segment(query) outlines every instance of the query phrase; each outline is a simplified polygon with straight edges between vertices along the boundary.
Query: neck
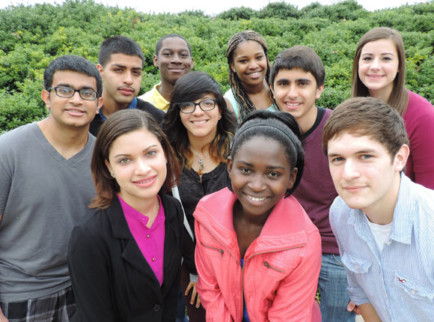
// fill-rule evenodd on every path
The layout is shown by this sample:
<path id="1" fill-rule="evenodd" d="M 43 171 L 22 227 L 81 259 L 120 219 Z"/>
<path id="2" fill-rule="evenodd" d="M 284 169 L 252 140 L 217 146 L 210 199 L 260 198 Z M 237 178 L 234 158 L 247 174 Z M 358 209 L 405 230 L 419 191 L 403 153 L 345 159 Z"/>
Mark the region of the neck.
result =
<path id="1" fill-rule="evenodd" d="M 383 198 L 373 206 L 367 208 L 362 210 L 365 214 L 370 222 L 381 225 L 389 224 L 393 221 L 394 211 L 398 198 L 401 178 L 399 173 L 397 173 L 397 177 L 395 177 L 394 182 L 391 188 Z"/>
<path id="2" fill-rule="evenodd" d="M 311 108 L 308 114 L 304 115 L 302 119 L 296 119 L 298 125 L 302 134 L 306 133 L 307 132 L 312 128 L 315 123 L 318 114 L 318 110 L 315 105 L 313 108 Z"/>
<path id="3" fill-rule="evenodd" d="M 49 117 L 37 123 L 43 134 L 48 141 L 65 159 L 69 159 L 77 153 L 82 150 L 87 143 L 89 134 L 89 125 L 81 127 L 71 127 L 61 126 L 57 123 L 49 116 Z"/>
<path id="4" fill-rule="evenodd" d="M 114 99 L 103 92 L 103 105 L 101 108 L 101 113 L 106 117 L 116 112 L 117 111 L 127 108 L 130 103 L 122 104 L 120 104 L 114 100 Z"/>
<path id="5" fill-rule="evenodd" d="M 166 81 L 162 80 L 161 81 L 161 85 L 158 87 L 157 88 L 158 92 L 169 102 L 171 101 L 171 99 L 174 87 L 174 84 L 172 84 Z"/>
<path id="6" fill-rule="evenodd" d="M 122 191 L 119 193 L 122 199 L 132 207 L 145 216 L 148 217 L 148 221 L 146 225 L 149 229 L 151 227 L 157 216 L 159 211 L 159 200 L 157 196 L 153 197 L 149 199 L 140 199 L 140 201 L 135 200 L 131 200 L 127 197 L 122 195 Z"/>
<path id="7" fill-rule="evenodd" d="M 238 200 L 234 205 L 234 213 L 233 211 L 234 216 L 238 217 L 238 219 L 243 221 L 244 225 L 248 225 L 252 226 L 263 227 L 265 224 L 273 208 L 268 211 L 268 212 L 261 215 L 251 215 L 247 214 L 243 211 L 241 203 Z"/>
<path id="8" fill-rule="evenodd" d="M 244 84 L 243 82 L 243 86 L 247 93 L 250 95 L 258 94 L 264 92 L 269 93 L 269 89 L 265 80 L 265 78 L 263 82 L 256 85 L 252 85 Z"/>
<path id="9" fill-rule="evenodd" d="M 215 133 L 211 133 L 208 137 L 199 137 L 201 138 L 194 137 L 189 134 L 188 135 L 190 148 L 194 150 L 199 153 L 208 153 L 210 144 L 214 138 L 215 137 Z"/>
<path id="10" fill-rule="evenodd" d="M 389 87 L 391 88 L 387 88 L 375 91 L 376 90 L 369 90 L 369 92 L 370 96 L 381 100 L 387 103 L 389 100 L 393 87 Z"/>

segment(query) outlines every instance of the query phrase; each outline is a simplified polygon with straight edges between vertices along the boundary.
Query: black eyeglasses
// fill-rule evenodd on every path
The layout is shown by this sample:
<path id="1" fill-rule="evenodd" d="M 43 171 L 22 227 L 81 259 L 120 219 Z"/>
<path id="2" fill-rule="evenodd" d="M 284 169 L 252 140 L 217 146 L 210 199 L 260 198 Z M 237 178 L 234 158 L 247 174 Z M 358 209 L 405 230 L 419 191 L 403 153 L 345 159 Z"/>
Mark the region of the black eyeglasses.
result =
<path id="1" fill-rule="evenodd" d="M 217 101 L 214 99 L 206 99 L 197 103 L 193 102 L 187 102 L 179 103 L 179 107 L 182 113 L 189 114 L 193 113 L 195 110 L 197 105 L 198 106 L 199 106 L 202 111 L 209 111 L 214 109 Z"/>
<path id="2" fill-rule="evenodd" d="M 78 92 L 80 97 L 84 100 L 92 101 L 97 99 L 97 92 L 89 88 L 75 89 L 68 86 L 58 86 L 56 87 L 51 87 L 47 89 L 50 90 L 54 90 L 57 96 L 64 98 L 69 98 L 74 96 L 76 92 Z"/>

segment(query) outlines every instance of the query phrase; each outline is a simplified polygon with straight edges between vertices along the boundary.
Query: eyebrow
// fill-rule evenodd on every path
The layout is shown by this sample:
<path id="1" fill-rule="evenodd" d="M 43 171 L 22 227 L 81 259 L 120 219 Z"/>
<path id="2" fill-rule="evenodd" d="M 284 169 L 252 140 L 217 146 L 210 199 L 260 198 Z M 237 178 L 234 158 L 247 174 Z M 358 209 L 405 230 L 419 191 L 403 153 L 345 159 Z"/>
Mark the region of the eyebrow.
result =
<path id="1" fill-rule="evenodd" d="M 132 154 L 122 153 L 121 153 L 114 156 L 114 158 L 129 156 Z M 143 152 L 147 151 L 152 148 L 155 147 L 159 146 L 156 144 L 152 144 L 154 145 L 149 146 L 142 151 Z"/>
<path id="2" fill-rule="evenodd" d="M 70 84 L 66 83 L 60 83 L 55 86 L 52 87 L 58 87 L 60 86 L 65 87 L 69 87 L 73 89 L 76 89 L 75 87 Z M 83 86 L 77 89 L 80 89 L 90 89 L 94 91 L 96 91 L 94 87 L 85 85 Z"/>
<path id="3" fill-rule="evenodd" d="M 127 66 L 125 65 L 119 64 L 113 63 L 115 64 L 111 64 L 110 67 L 114 67 L 127 68 Z M 138 66 L 134 66 L 134 67 L 131 68 L 134 69 L 138 69 L 142 70 L 142 67 Z"/>
<path id="4" fill-rule="evenodd" d="M 365 150 L 360 150 L 353 153 L 351 153 L 351 155 L 356 154 L 372 154 L 377 153 L 377 151 L 372 149 L 363 149 Z M 340 153 L 328 153 L 327 156 L 329 157 L 342 156 L 342 154 Z"/>
<path id="5" fill-rule="evenodd" d="M 284 169 L 287 167 L 277 166 L 268 166 L 265 168 L 273 170 L 278 169 Z M 240 160 L 235 163 L 239 164 L 240 163 L 246 165 L 250 167 L 254 167 L 254 165 L 248 162 L 247 162 Z"/>
<path id="6" fill-rule="evenodd" d="M 312 82 L 312 80 L 305 78 L 298 78 L 293 81 L 297 82 Z M 278 78 L 280 79 L 276 79 L 275 82 L 279 83 L 280 82 L 289 82 L 291 81 L 287 78 Z"/>
<path id="7" fill-rule="evenodd" d="M 392 52 L 382 52 L 384 53 L 380 53 L 380 55 L 394 55 L 394 53 Z M 372 55 L 374 54 L 370 52 L 366 52 L 361 54 L 363 55 L 361 56 L 368 55 Z"/>
<path id="8" fill-rule="evenodd" d="M 255 55 L 259 55 L 259 54 L 261 55 L 265 55 L 263 51 L 259 51 L 253 54 L 255 57 Z M 237 59 L 242 58 L 248 57 L 250 55 L 239 55 L 241 56 L 236 56 Z"/>

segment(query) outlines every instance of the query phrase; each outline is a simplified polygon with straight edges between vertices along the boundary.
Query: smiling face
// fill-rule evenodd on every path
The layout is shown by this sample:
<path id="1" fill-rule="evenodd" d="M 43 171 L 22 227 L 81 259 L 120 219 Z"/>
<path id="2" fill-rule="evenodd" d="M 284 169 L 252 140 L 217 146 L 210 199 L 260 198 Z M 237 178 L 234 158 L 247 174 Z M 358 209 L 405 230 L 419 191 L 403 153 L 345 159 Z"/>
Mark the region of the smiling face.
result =
<path id="1" fill-rule="evenodd" d="M 292 70 L 281 69 L 274 78 L 274 82 L 271 87 L 275 100 L 280 110 L 289 113 L 294 117 L 301 128 L 302 132 L 306 132 L 314 124 L 317 114 L 317 110 L 315 106 L 315 101 L 319 99 L 324 88 L 324 86 L 317 87 L 316 78 L 309 72 L 307 72 L 300 68 L 290 69 Z"/>
<path id="2" fill-rule="evenodd" d="M 204 111 L 197 105 L 193 113 L 186 114 L 180 111 L 179 110 L 181 121 L 187 131 L 188 136 L 190 141 L 199 139 L 210 143 L 215 136 L 217 131 L 217 124 L 221 117 L 221 112 L 219 107 L 216 102 L 214 109 L 208 111 Z M 195 103 L 209 99 L 216 99 L 215 94 L 205 94 L 198 99 L 193 102 Z"/>
<path id="3" fill-rule="evenodd" d="M 109 160 L 105 162 L 108 170 L 114 177 L 120 188 L 120 197 L 131 206 L 138 209 L 142 203 L 156 197 L 165 181 L 167 173 L 166 165 L 167 161 L 162 147 L 157 137 L 145 128 L 142 128 L 122 135 L 113 141 L 109 151 Z"/>
<path id="4" fill-rule="evenodd" d="M 382 39 L 370 42 L 363 46 L 358 63 L 358 74 L 361 81 L 368 89 L 371 96 L 387 101 L 394 86 L 394 81 L 399 69 L 399 63 L 398 54 L 394 42 L 389 39 Z"/>
<path id="5" fill-rule="evenodd" d="M 398 194 L 400 182 L 400 171 L 404 168 L 408 154 L 408 145 L 403 145 L 396 155 L 392 157 L 386 148 L 377 141 L 367 136 L 359 136 L 346 132 L 344 132 L 328 141 L 328 155 L 330 172 L 336 189 L 338 193 L 350 208 L 361 209 L 366 215 L 387 213 L 393 210 Z"/>
<path id="6" fill-rule="evenodd" d="M 297 169 L 293 169 L 285 153 L 285 148 L 277 141 L 273 139 L 260 136 L 254 136 L 242 144 L 235 154 L 233 160 L 228 158 L 228 169 L 233 191 L 237 196 L 239 202 L 242 208 L 244 216 L 257 216 L 268 215 L 272 209 L 286 193 L 287 189 L 292 188 L 296 179 Z"/>
<path id="7" fill-rule="evenodd" d="M 193 60 L 187 44 L 182 38 L 176 37 L 171 37 L 163 40 L 161 48 L 157 56 L 154 56 L 154 64 L 160 71 L 160 76 L 162 81 L 174 85 L 179 78 L 190 71 L 194 66 Z"/>
<path id="8" fill-rule="evenodd" d="M 85 100 L 80 97 L 78 92 L 75 92 L 73 96 L 69 98 L 59 97 L 56 94 L 54 89 L 49 91 L 43 90 L 41 94 L 41 98 L 45 103 L 50 112 L 49 118 L 56 122 L 58 126 L 65 127 L 88 127 L 90 123 L 97 113 L 102 104 L 102 99 L 98 98 L 94 100 Z M 96 80 L 95 78 L 78 72 L 65 70 L 67 71 L 56 71 L 53 76 L 52 87 L 65 86 L 75 89 L 89 89 L 97 92 Z"/>
<path id="9" fill-rule="evenodd" d="M 114 103 L 118 105 L 120 109 L 129 105 L 139 92 L 142 78 L 142 67 L 143 63 L 140 57 L 127 55 L 118 53 L 111 55 L 109 60 L 105 66 L 99 65 L 97 66 L 100 72 L 103 82 L 103 96 L 106 103 Z"/>
<path id="10" fill-rule="evenodd" d="M 230 66 L 245 87 L 258 85 L 263 83 L 267 70 L 267 58 L 261 45 L 255 41 L 248 40 L 240 43 L 234 52 L 233 56 L 233 60 Z"/>

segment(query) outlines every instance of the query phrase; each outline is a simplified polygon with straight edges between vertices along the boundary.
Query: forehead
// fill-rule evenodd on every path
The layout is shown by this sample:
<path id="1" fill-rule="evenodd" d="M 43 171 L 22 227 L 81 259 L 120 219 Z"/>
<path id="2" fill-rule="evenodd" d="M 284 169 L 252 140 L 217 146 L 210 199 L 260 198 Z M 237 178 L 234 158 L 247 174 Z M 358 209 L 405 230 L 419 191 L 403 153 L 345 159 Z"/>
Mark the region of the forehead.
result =
<path id="1" fill-rule="evenodd" d="M 109 59 L 107 63 L 107 65 L 118 65 L 135 67 L 142 68 L 142 60 L 140 57 L 133 55 L 128 55 L 120 53 L 113 53 L 115 54 L 111 54 Z"/>
<path id="2" fill-rule="evenodd" d="M 366 53 L 377 52 L 385 52 L 396 53 L 397 52 L 395 43 L 390 39 L 379 39 L 367 43 L 363 46 L 361 52 L 362 54 Z"/>
<path id="3" fill-rule="evenodd" d="M 123 134 L 117 137 L 113 142 L 110 148 L 110 153 L 133 153 L 136 151 L 142 151 L 147 148 L 154 145 L 161 147 L 161 145 L 156 135 L 148 130 L 148 129 L 144 127 L 139 129 Z"/>
<path id="4" fill-rule="evenodd" d="M 246 40 L 248 41 L 243 41 L 239 43 L 234 52 L 234 56 L 240 56 L 253 55 L 259 53 L 264 53 L 264 50 L 261 44 L 256 41 L 252 40 Z"/>
<path id="5" fill-rule="evenodd" d="M 234 156 L 234 162 L 240 161 L 241 162 L 246 162 L 252 164 L 260 164 L 274 167 L 279 166 L 292 168 L 287 155 L 285 146 L 281 142 L 274 138 L 261 135 L 254 135 L 242 142 Z M 266 154 L 267 158 L 263 158 Z"/>
<path id="6" fill-rule="evenodd" d="M 84 88 L 84 87 L 96 89 L 97 85 L 95 77 L 84 74 L 76 71 L 65 70 L 63 71 L 58 71 L 54 72 L 53 77 L 52 86 L 54 87 L 58 85 L 67 85 L 77 89 L 78 88 Z"/>
<path id="7" fill-rule="evenodd" d="M 175 50 L 173 51 L 184 50 L 189 51 L 188 46 L 185 40 L 181 38 L 177 37 L 170 37 L 168 38 L 167 38 L 162 41 L 162 45 L 160 51 L 160 52 L 164 50 Z"/>
<path id="8" fill-rule="evenodd" d="M 275 78 L 275 82 L 279 80 L 279 79 L 292 80 L 303 79 L 307 79 L 315 82 L 315 78 L 311 72 L 307 71 L 305 71 L 301 68 L 294 68 L 292 69 L 280 69 L 277 73 Z"/>
<path id="9" fill-rule="evenodd" d="M 362 151 L 372 151 L 380 153 L 388 154 L 386 147 L 381 143 L 377 140 L 370 136 L 366 135 L 361 135 L 353 132 L 345 131 L 336 135 L 328 141 L 328 154 L 330 155 L 334 154 L 345 155 L 349 155 L 359 153 Z"/>

